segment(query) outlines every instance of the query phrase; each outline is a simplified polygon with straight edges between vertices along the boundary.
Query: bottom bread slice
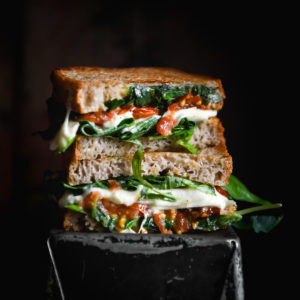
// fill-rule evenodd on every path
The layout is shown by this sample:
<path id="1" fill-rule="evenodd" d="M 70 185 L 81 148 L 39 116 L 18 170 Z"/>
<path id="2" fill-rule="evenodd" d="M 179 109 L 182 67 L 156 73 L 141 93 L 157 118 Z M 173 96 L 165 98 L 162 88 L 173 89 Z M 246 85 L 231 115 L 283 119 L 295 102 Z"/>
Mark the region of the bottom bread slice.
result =
<path id="1" fill-rule="evenodd" d="M 218 149 L 218 147 L 214 147 L 203 150 L 198 154 L 166 152 L 147 152 L 143 154 L 142 169 L 142 175 L 173 175 L 208 184 L 222 186 L 228 184 L 228 179 L 232 171 L 232 159 L 225 148 Z M 71 185 L 85 184 L 97 181 L 104 180 L 120 176 L 128 176 L 133 175 L 131 163 L 132 163 L 132 155 L 128 156 L 112 157 L 103 157 L 98 160 L 72 160 L 68 169 L 68 183 Z"/>

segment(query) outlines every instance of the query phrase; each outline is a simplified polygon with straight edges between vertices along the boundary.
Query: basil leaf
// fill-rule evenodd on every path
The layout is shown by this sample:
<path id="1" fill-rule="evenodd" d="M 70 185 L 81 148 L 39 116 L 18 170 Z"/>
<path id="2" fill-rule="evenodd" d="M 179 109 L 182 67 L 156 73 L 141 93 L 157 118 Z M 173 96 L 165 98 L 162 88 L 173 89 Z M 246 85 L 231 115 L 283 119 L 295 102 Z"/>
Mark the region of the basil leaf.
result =
<path id="1" fill-rule="evenodd" d="M 229 184 L 221 187 L 226 190 L 233 199 L 252 203 L 263 204 L 270 204 L 272 203 L 259 197 L 255 195 L 247 189 L 247 188 L 238 178 L 233 175 L 232 174 L 229 178 Z"/>
<path id="2" fill-rule="evenodd" d="M 126 222 L 125 229 L 130 229 L 135 226 L 140 217 L 137 217 L 131 220 Z"/>
<path id="3" fill-rule="evenodd" d="M 65 205 L 64 208 L 68 209 L 81 213 L 86 214 L 85 210 L 83 209 L 78 205 L 74 204 L 69 204 L 71 205 Z"/>

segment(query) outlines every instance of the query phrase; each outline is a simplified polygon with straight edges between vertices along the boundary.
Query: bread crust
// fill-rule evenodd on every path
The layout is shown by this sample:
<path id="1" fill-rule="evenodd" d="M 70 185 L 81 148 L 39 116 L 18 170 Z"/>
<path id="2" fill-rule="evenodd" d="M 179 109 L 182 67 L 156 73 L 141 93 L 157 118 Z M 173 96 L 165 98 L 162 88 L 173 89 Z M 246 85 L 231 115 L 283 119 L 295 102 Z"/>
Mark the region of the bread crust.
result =
<path id="1" fill-rule="evenodd" d="M 58 68 L 53 71 L 51 75 L 51 80 L 53 84 L 53 97 L 59 102 L 63 103 L 74 111 L 82 114 L 97 111 L 100 109 L 106 110 L 104 102 L 114 98 L 120 98 L 126 95 L 129 87 L 136 84 L 147 85 L 161 85 L 166 84 L 170 85 L 195 84 L 200 84 L 212 87 L 218 88 L 224 100 L 225 94 L 222 85 L 221 80 L 205 76 L 194 74 L 190 74 L 171 68 L 111 68 L 89 67 L 75 66 L 71 67 Z"/>

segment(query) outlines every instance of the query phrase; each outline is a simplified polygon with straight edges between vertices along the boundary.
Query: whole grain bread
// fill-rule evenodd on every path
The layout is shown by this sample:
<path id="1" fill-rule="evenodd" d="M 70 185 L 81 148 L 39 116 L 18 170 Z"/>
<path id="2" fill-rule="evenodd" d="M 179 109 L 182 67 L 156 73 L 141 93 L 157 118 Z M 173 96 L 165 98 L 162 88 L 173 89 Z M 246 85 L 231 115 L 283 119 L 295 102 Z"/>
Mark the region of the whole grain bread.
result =
<path id="1" fill-rule="evenodd" d="M 161 85 L 166 84 L 171 85 L 194 84 L 201 84 L 209 87 L 218 88 L 224 99 L 225 97 L 224 91 L 220 80 L 204 76 L 186 73 L 175 69 L 167 68 L 113 68 L 87 67 L 75 66 L 55 69 L 51 75 L 51 80 L 53 84 L 53 96 L 56 101 L 63 103 L 74 111 L 82 114 L 102 110 L 106 110 L 105 102 L 114 99 L 119 99 L 127 95 L 129 86 L 140 84 L 143 85 Z M 223 102 L 222 100 L 215 109 L 221 109 Z"/>
<path id="2" fill-rule="evenodd" d="M 104 156 L 126 156 L 134 154 L 138 147 L 137 145 L 131 143 L 120 141 L 116 139 L 101 137 L 92 137 L 78 136 L 74 148 L 74 155 L 73 159 L 76 161 L 84 159 L 90 159 L 88 160 L 99 159 Z M 219 119 L 215 117 L 213 117 L 200 124 L 195 128 L 194 133 L 190 141 L 191 144 L 198 149 L 203 149 L 207 147 L 211 147 L 220 145 L 225 145 L 225 140 L 223 135 L 224 129 Z M 185 148 L 175 143 L 175 140 L 169 139 L 160 139 L 151 141 L 146 138 L 140 138 L 145 152 L 188 152 Z"/>
<path id="3" fill-rule="evenodd" d="M 198 154 L 181 153 L 169 152 L 147 152 L 143 154 L 142 169 L 142 175 L 173 175 L 186 178 L 200 182 L 220 186 L 228 184 L 228 179 L 232 171 L 232 158 L 228 153 L 225 145 L 218 145 L 220 146 L 205 148 Z M 131 163 L 132 163 L 132 155 L 126 156 L 116 156 L 114 157 L 108 156 L 92 160 L 85 159 L 71 162 L 68 169 L 68 183 L 71 185 L 86 184 L 96 181 L 109 179 L 113 177 L 133 175 Z"/>

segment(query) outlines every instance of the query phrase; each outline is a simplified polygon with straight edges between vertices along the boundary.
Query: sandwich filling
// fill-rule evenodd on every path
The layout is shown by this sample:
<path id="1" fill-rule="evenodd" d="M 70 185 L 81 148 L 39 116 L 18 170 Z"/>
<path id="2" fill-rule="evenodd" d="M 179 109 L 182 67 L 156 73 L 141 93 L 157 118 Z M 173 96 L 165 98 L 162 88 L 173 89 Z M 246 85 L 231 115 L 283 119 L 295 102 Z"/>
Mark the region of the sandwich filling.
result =
<path id="1" fill-rule="evenodd" d="M 152 188 L 142 184 L 133 177 L 122 177 L 111 180 L 96 182 L 88 185 L 74 186 L 65 185 L 68 189 L 59 201 L 60 206 L 77 212 L 83 214 L 88 221 L 95 223 L 94 229 L 99 230 L 103 230 L 107 229 L 111 231 L 139 233 L 156 232 L 167 233 L 181 233 L 197 229 L 212 231 L 220 228 L 220 220 L 233 215 L 236 208 L 235 201 L 228 199 L 228 193 L 220 187 L 215 187 L 181 178 L 170 176 L 150 176 L 145 179 L 152 184 Z"/>
<path id="2" fill-rule="evenodd" d="M 212 99 L 220 99 L 216 96 L 212 96 L 209 102 L 199 95 L 187 94 L 178 98 L 173 98 L 167 93 L 163 95 L 168 101 L 163 102 L 163 105 L 155 98 L 143 102 L 135 100 L 125 102 L 117 99 L 109 101 L 108 110 L 80 115 L 72 113 L 68 109 L 63 123 L 50 145 L 50 149 L 59 153 L 64 152 L 73 142 L 78 134 L 90 137 L 106 137 L 117 138 L 124 141 L 138 143 L 138 139 L 143 136 L 147 137 L 149 140 L 165 138 L 170 139 L 175 139 L 179 145 L 183 146 L 192 153 L 199 151 L 189 143 L 194 131 L 194 128 L 202 122 L 217 115 L 217 110 Z M 172 94 L 174 97 L 180 95 L 181 91 L 176 94 Z M 139 94 L 136 90 L 134 94 Z M 145 106 L 138 106 L 145 104 Z"/>

